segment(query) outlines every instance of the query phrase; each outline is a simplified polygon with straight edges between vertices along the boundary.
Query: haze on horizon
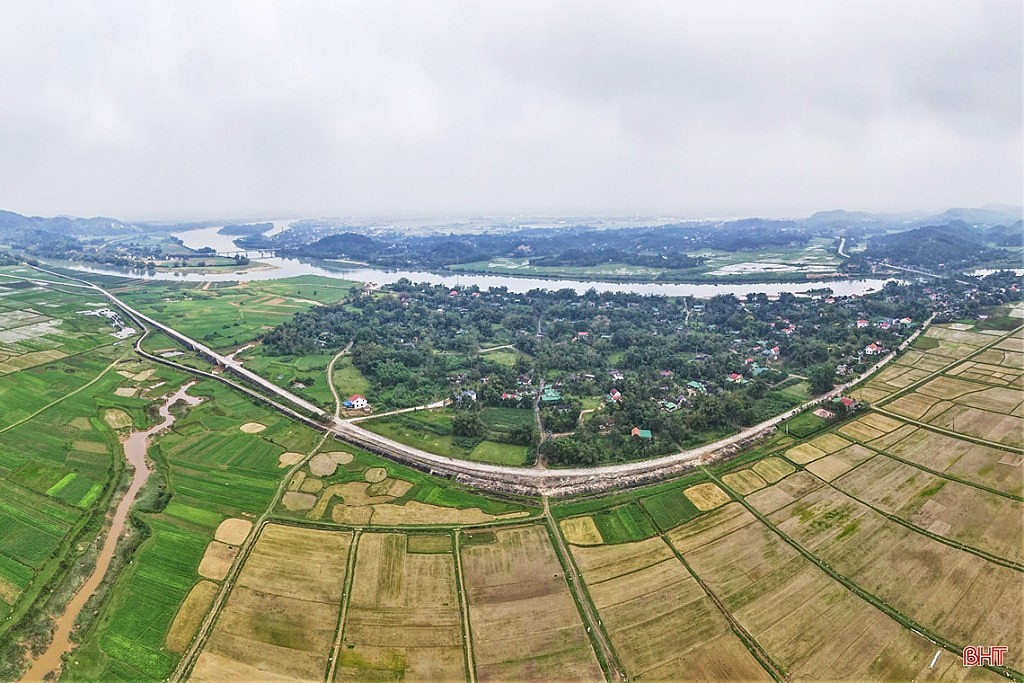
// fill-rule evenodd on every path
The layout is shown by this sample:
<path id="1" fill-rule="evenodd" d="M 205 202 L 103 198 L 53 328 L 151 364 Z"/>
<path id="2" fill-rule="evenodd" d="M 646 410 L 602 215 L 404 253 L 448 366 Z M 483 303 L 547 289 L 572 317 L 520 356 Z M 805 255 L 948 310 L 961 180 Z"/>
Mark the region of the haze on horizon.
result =
<path id="1" fill-rule="evenodd" d="M 940 3 L 913 0 L 846 2 L 728 0 L 715 3 L 643 2 L 222 2 L 30 2 L 0 2 L 0 86 L 6 96 L 0 119 L 0 208 L 28 214 L 106 215 L 129 219 L 493 212 L 597 215 L 614 212 L 795 216 L 831 208 L 890 211 L 1024 203 L 1022 196 L 1022 5 L 1017 0 Z"/>

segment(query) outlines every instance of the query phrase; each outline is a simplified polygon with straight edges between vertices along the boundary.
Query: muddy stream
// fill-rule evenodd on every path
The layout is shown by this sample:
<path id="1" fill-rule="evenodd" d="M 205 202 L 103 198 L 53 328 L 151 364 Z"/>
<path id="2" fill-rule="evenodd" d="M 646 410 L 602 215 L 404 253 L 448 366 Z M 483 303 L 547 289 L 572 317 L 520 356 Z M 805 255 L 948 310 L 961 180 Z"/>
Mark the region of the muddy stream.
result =
<path id="1" fill-rule="evenodd" d="M 63 655 L 72 649 L 71 632 L 77 618 L 85 604 L 103 581 L 115 552 L 118 540 L 124 531 L 129 511 L 152 471 L 146 461 L 149 439 L 157 433 L 170 427 L 177 419 L 170 411 L 171 406 L 181 400 L 189 406 L 197 405 L 202 399 L 188 395 L 187 390 L 195 383 L 190 383 L 168 397 L 159 409 L 159 414 L 163 419 L 160 423 L 145 431 L 134 431 L 122 439 L 124 454 L 134 473 L 129 487 L 117 506 L 97 560 L 96 566 L 85 582 L 72 598 L 56 622 L 56 629 L 52 641 L 44 653 L 33 659 L 32 664 L 21 681 L 41 681 L 48 675 L 59 672 Z"/>

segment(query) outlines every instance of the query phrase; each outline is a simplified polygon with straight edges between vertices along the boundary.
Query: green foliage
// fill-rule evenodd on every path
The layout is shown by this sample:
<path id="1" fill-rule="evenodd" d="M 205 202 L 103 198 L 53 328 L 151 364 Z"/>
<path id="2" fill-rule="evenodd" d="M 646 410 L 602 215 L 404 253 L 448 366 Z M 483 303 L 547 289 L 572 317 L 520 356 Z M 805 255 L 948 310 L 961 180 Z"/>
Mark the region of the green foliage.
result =
<path id="1" fill-rule="evenodd" d="M 634 502 L 602 510 L 593 515 L 595 523 L 605 543 L 622 543 L 642 540 L 654 536 L 657 532 L 646 513 Z"/>

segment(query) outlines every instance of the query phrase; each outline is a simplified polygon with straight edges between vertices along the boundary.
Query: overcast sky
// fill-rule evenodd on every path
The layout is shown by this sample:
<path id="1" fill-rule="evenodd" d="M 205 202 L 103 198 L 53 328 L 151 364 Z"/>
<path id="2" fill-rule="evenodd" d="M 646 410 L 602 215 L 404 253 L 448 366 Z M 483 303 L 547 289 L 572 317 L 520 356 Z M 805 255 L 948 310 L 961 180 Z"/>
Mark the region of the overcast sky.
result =
<path id="1" fill-rule="evenodd" d="M 932 209 L 1022 201 L 1022 2 L 1009 1 L 649 2 L 426 2 L 182 2 L 56 2 L 0 0 L 0 208 L 34 214 L 108 215 L 129 218 L 497 213 L 647 213 L 790 216 L 831 208 L 878 210 Z"/>

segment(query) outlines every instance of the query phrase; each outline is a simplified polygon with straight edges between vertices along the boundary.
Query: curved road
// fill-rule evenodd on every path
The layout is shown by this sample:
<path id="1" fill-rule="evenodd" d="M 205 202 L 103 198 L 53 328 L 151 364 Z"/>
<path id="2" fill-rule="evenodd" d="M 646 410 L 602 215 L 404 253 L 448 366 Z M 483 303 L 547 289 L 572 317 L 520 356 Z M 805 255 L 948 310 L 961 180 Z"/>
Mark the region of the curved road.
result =
<path id="1" fill-rule="evenodd" d="M 295 408 L 314 419 L 342 440 L 392 459 L 438 475 L 451 476 L 471 486 L 521 495 L 565 496 L 644 484 L 662 479 L 736 451 L 751 441 L 767 434 L 780 423 L 804 410 L 839 395 L 889 363 L 898 354 L 890 353 L 862 375 L 824 395 L 724 439 L 693 449 L 649 460 L 606 466 L 549 470 L 495 465 L 456 459 L 427 452 L 386 438 L 347 421 L 342 420 L 247 369 L 239 362 L 138 311 L 98 285 L 37 267 L 41 272 L 79 282 L 106 298 L 130 316 L 161 331 L 252 385 L 258 386 L 270 396 L 289 404 L 284 406 L 270 399 L 267 403 L 299 419 Z M 906 348 L 931 322 L 930 318 L 921 328 L 901 345 L 900 349 Z M 200 373 L 242 388 L 223 377 L 200 371 Z"/>

